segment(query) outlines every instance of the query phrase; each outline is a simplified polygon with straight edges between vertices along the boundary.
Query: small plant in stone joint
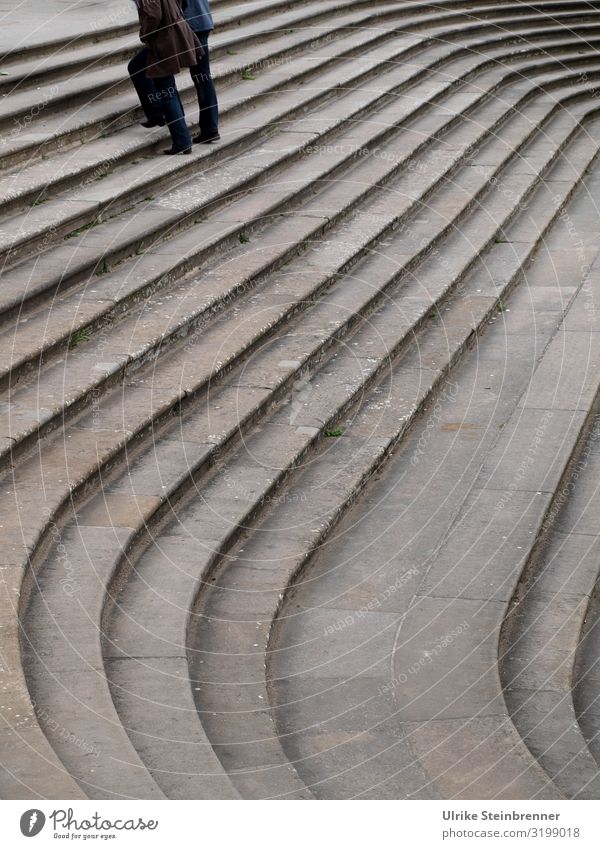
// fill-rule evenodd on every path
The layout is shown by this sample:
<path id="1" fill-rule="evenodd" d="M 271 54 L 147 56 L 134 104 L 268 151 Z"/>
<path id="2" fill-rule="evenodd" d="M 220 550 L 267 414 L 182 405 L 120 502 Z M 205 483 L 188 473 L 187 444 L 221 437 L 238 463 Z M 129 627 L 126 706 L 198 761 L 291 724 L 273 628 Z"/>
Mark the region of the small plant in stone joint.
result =
<path id="1" fill-rule="evenodd" d="M 246 244 L 250 242 L 250 237 L 247 233 L 243 232 L 239 234 L 239 240 L 240 244 Z"/>
<path id="2" fill-rule="evenodd" d="M 342 436 L 345 430 L 341 428 L 326 428 L 322 434 L 327 438 L 337 438 Z"/>
<path id="3" fill-rule="evenodd" d="M 88 341 L 91 337 L 91 331 L 84 329 L 77 331 L 69 337 L 68 344 L 68 349 L 71 350 L 75 348 L 79 345 L 83 343 Z"/>
<path id="4" fill-rule="evenodd" d="M 241 75 L 241 79 L 247 81 L 252 81 L 256 79 L 255 75 L 249 67 L 247 67 L 242 70 Z"/>

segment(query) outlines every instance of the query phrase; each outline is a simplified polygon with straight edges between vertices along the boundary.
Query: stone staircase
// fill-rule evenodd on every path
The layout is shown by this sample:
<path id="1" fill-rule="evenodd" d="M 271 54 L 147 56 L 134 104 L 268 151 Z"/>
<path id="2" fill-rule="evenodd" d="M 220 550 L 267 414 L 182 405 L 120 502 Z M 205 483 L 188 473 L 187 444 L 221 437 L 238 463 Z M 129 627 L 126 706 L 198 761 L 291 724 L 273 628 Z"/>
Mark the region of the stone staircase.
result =
<path id="1" fill-rule="evenodd" d="M 0 564 L 0 796 L 4 798 L 599 798 L 597 686 L 597 403 L 600 375 L 598 168 L 600 23 L 587 2 L 303 2 L 215 0 L 214 71 L 220 94 L 222 143 L 164 161 L 165 130 L 144 131 L 124 69 L 137 40 L 131 24 L 2 57 L 0 139 L 0 462 L 3 559 Z M 182 74 L 178 82 L 191 119 L 195 114 L 191 81 Z"/>

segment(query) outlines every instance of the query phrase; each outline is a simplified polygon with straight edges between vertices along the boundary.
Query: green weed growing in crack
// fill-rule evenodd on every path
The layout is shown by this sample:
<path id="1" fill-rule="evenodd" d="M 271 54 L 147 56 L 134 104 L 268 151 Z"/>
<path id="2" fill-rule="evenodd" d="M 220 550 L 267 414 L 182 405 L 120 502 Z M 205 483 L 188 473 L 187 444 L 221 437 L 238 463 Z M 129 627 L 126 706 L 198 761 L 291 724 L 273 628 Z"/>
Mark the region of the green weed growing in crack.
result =
<path id="1" fill-rule="evenodd" d="M 257 78 L 256 77 L 252 72 L 253 71 L 249 68 L 244 68 L 241 73 L 241 79 L 247 81 L 253 81 Z"/>
<path id="2" fill-rule="evenodd" d="M 37 198 L 31 203 L 31 207 L 36 207 L 41 205 L 45 203 L 48 199 L 46 198 Z"/>
<path id="3" fill-rule="evenodd" d="M 327 438 L 337 438 L 342 436 L 345 431 L 341 428 L 328 429 L 330 428 L 324 430 L 323 435 Z"/>
<path id="4" fill-rule="evenodd" d="M 250 238 L 248 234 L 244 232 L 243 232 L 239 234 L 239 240 L 240 244 L 246 244 L 250 242 Z"/>
<path id="5" fill-rule="evenodd" d="M 71 350 L 75 348 L 79 345 L 90 340 L 91 336 L 91 332 L 85 329 L 77 331 L 69 337 L 68 344 L 68 349 Z"/>
<path id="6" fill-rule="evenodd" d="M 237 55 L 238 51 L 235 50 L 231 48 L 230 47 L 227 51 L 227 54 L 230 55 Z"/>
<path id="7" fill-rule="evenodd" d="M 428 317 L 431 320 L 435 320 L 440 318 L 440 314 L 436 307 L 429 312 Z"/>
<path id="8" fill-rule="evenodd" d="M 65 240 L 70 239 L 76 237 L 80 235 L 86 231 L 91 229 L 95 227 L 100 223 L 98 220 L 95 220 L 74 230 L 66 234 L 64 237 Z"/>

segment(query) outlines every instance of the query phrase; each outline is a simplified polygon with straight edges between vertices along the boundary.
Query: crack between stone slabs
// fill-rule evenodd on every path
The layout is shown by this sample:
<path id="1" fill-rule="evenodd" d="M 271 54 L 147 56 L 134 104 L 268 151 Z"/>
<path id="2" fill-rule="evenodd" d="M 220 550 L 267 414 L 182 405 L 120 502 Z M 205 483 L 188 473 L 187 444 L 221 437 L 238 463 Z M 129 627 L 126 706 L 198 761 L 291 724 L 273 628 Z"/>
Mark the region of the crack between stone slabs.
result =
<path id="1" fill-rule="evenodd" d="M 512 717 L 507 713 L 495 713 L 491 714 L 474 714 L 466 716 L 456 716 L 424 719 L 420 720 L 407 720 L 400 723 L 404 728 L 409 728 L 412 726 L 420 726 L 431 723 L 438 722 L 467 722 L 475 720 L 481 720 L 497 718 L 503 718 L 512 721 Z M 407 740 L 410 741 L 410 734 L 407 734 Z"/>
<path id="2" fill-rule="evenodd" d="M 320 133 L 317 131 L 308 131 L 300 129 L 298 130 L 285 129 L 283 130 L 279 130 L 280 133 L 285 134 L 295 134 L 310 135 L 314 137 L 320 136 Z M 250 128 L 243 128 L 246 129 L 250 129 Z M 252 129 L 256 128 L 251 128 Z"/>
<path id="3" fill-rule="evenodd" d="M 493 488 L 485 486 L 480 487 L 475 487 L 473 489 L 487 492 L 510 493 L 528 493 L 532 495 L 539 495 L 543 494 L 550 495 L 555 495 L 555 490 L 548 490 L 538 489 L 534 490 L 520 489 Z M 531 407 L 526 409 L 532 409 Z M 539 409 L 545 409 L 544 407 Z"/>
<path id="4" fill-rule="evenodd" d="M 467 596 L 453 596 L 422 594 L 417 593 L 414 598 L 421 599 L 426 599 L 436 600 L 436 599 L 452 601 L 452 600 L 461 601 L 484 602 L 482 603 L 505 605 L 507 602 L 503 599 L 499 599 L 487 597 L 483 598 L 478 598 Z M 412 606 L 409 611 L 415 610 L 416 605 Z M 577 598 L 583 598 L 587 596 L 573 596 Z M 564 596 L 560 593 L 556 595 Z M 477 615 L 476 613 L 472 615 Z"/>
<path id="5" fill-rule="evenodd" d="M 249 383 L 235 383 L 231 384 L 231 388 L 243 388 L 256 389 L 260 389 L 268 391 L 273 391 L 273 387 L 264 385 Z"/>
<path id="6" fill-rule="evenodd" d="M 579 531 L 561 531 L 559 530 L 555 532 L 564 536 L 568 537 L 572 535 L 585 537 L 589 537 L 591 539 L 596 539 L 600 538 L 600 534 L 595 534 L 587 533 Z"/>
<path id="7" fill-rule="evenodd" d="M 105 657 L 105 662 L 108 662 L 124 660 L 156 660 L 187 659 L 187 655 L 176 655 L 140 656 L 136 655 L 132 656 L 109 656 Z"/>
<path id="8" fill-rule="evenodd" d="M 570 697 L 572 694 L 572 690 L 549 689 L 545 688 L 535 689 L 523 687 L 506 687 L 503 692 L 512 693 L 530 693 L 534 694 L 547 693 L 551 693 L 560 694 L 566 697 Z"/>

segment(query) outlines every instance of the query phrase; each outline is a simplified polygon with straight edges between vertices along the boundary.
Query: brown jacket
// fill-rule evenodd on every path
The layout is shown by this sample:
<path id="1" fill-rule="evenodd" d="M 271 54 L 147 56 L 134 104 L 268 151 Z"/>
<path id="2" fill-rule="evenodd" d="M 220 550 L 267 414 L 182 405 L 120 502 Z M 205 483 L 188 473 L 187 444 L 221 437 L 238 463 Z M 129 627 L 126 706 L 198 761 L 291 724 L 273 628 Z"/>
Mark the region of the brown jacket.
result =
<path id="1" fill-rule="evenodd" d="M 138 0 L 138 10 L 140 22 L 140 39 L 148 48 L 150 56 L 145 74 L 150 78 L 162 77 L 179 73 L 181 69 L 195 66 L 203 53 L 199 40 L 183 17 L 179 0 Z"/>

